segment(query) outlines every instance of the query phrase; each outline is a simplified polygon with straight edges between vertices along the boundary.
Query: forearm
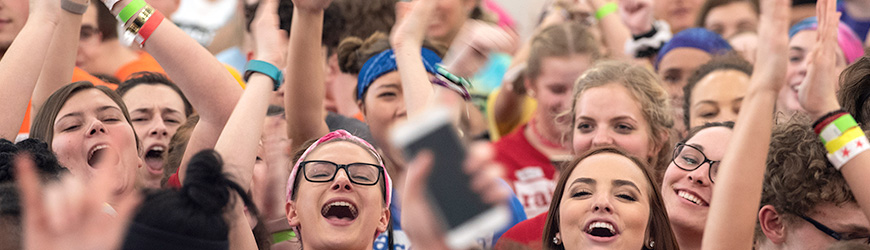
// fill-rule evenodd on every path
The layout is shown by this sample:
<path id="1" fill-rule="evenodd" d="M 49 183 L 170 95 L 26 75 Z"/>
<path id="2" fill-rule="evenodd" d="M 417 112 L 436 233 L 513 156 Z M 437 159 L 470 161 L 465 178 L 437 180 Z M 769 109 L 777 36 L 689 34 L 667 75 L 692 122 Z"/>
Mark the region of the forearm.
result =
<path id="1" fill-rule="evenodd" d="M 432 85 L 429 81 L 429 77 L 422 61 L 421 51 L 422 47 L 420 45 L 406 43 L 393 49 L 396 55 L 396 61 L 402 84 L 402 89 L 408 117 L 415 117 L 423 114 L 426 106 L 433 101 L 434 92 Z"/>
<path id="2" fill-rule="evenodd" d="M 619 13 L 615 12 L 606 15 L 606 16 L 599 20 L 599 26 L 604 40 L 604 44 L 608 50 L 610 59 L 629 61 L 634 58 L 625 54 L 625 45 L 628 40 L 633 39 L 631 32 L 619 17 Z M 593 6 L 597 9 L 601 8 L 609 1 L 601 0 L 592 0 Z"/>
<path id="3" fill-rule="evenodd" d="M 703 249 L 751 249 L 756 218 L 760 200 L 766 162 L 773 122 L 773 109 L 777 95 L 776 91 L 755 89 L 746 94 L 743 104 L 745 108 L 739 114 L 734 130 L 732 139 L 728 143 L 727 153 L 723 159 L 718 173 L 716 186 L 713 191 L 713 195 L 716 199 L 711 206 L 704 233 L 703 244 Z"/>
<path id="4" fill-rule="evenodd" d="M 248 217 L 245 213 L 244 203 L 238 195 L 234 193 L 233 197 L 234 201 L 230 203 L 231 207 L 229 212 L 225 217 L 229 225 L 229 231 L 228 240 L 230 245 L 229 250 L 257 250 L 258 248 L 252 231 L 248 221 Z"/>
<path id="5" fill-rule="evenodd" d="M 32 98 L 32 109 L 34 113 L 38 111 L 52 93 L 70 82 L 72 78 L 76 57 L 81 27 L 82 15 L 75 14 L 65 11 L 60 16 L 60 21 L 53 36 L 35 89 Z"/>
<path id="6" fill-rule="evenodd" d="M 325 74 L 324 69 L 325 59 L 322 51 L 321 40 L 323 17 L 323 11 L 312 11 L 295 8 L 291 27 L 292 33 L 289 40 L 285 84 L 285 95 L 284 99 L 286 119 L 289 123 L 287 127 L 288 138 L 293 139 L 293 149 L 309 140 L 316 138 L 329 132 L 325 122 L 325 111 L 323 107 L 323 100 L 325 96 L 325 88 L 324 84 Z"/>
<path id="7" fill-rule="evenodd" d="M 273 79 L 263 74 L 255 73 L 250 77 L 245 90 L 224 128 L 215 146 L 215 150 L 222 156 L 225 166 L 224 171 L 233 177 L 240 186 L 246 189 L 250 189 L 254 165 L 257 155 L 258 147 L 262 133 L 269 97 L 272 92 L 273 86 Z"/>
<path id="8" fill-rule="evenodd" d="M 23 28 L 8 49 L 0 62 L 0 101 L 6 109 L 3 121 L 0 125 L 0 138 L 14 140 L 24 118 L 28 104 L 38 79 L 40 70 L 44 63 L 47 49 L 50 45 L 52 35 L 56 29 L 57 20 L 53 20 L 46 15 L 38 12 L 30 15 Z"/>

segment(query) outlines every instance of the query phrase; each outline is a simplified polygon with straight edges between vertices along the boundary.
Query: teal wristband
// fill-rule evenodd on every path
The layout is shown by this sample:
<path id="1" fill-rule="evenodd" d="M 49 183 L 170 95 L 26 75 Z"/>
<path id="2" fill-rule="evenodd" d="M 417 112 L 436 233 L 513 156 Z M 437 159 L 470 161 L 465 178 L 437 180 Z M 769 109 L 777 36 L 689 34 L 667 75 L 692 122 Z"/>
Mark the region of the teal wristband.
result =
<path id="1" fill-rule="evenodd" d="M 609 2 L 598 9 L 595 14 L 595 19 L 600 20 L 609 15 L 617 11 L 618 7 L 617 3 L 613 2 Z"/>
<path id="2" fill-rule="evenodd" d="M 258 60 L 251 60 L 247 62 L 244 80 L 247 82 L 250 77 L 253 73 L 260 73 L 270 77 L 274 82 L 274 86 L 273 90 L 277 91 L 283 82 L 283 75 L 280 69 L 270 63 L 264 61 Z"/>
<path id="3" fill-rule="evenodd" d="M 146 3 L 142 0 L 133 0 L 133 1 L 123 8 L 119 14 L 118 17 L 121 21 L 122 24 L 126 24 L 127 21 L 137 12 L 141 9 L 145 7 Z"/>

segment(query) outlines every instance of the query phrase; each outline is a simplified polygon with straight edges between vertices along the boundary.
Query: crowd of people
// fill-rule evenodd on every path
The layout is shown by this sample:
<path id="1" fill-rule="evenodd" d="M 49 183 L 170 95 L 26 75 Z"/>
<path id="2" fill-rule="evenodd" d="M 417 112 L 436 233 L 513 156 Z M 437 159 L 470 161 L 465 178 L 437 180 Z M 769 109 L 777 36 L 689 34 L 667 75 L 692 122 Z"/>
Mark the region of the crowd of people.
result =
<path id="1" fill-rule="evenodd" d="M 430 195 L 441 190 L 431 184 L 437 156 L 465 159 L 460 169 L 469 181 L 454 183 L 489 205 L 510 210 L 502 228 L 469 232 L 467 249 L 870 249 L 870 142 L 864 131 L 870 128 L 870 39 L 870 1 L 859 0 L 550 0 L 543 10 L 526 9 L 538 22 L 519 22 L 496 0 L 183 0 L 0 0 L 0 105 L 5 106 L 0 123 L 0 250 L 92 249 L 323 249 L 390 250 L 455 248 L 444 212 Z M 449 126 L 460 138 L 463 155 L 437 155 L 426 149 L 412 156 L 396 144 L 394 127 L 424 128 L 428 124 L 412 123 L 443 109 L 449 111 Z M 520 24 L 535 28 L 529 37 L 518 33 Z"/>

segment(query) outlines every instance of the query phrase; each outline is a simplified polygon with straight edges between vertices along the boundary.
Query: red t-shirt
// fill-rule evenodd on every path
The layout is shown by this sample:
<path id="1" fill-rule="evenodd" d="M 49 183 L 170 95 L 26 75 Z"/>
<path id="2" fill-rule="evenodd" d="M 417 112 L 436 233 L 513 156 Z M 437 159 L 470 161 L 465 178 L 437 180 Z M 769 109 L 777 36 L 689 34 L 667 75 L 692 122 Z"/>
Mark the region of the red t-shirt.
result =
<path id="1" fill-rule="evenodd" d="M 502 164 L 505 169 L 506 179 L 513 189 L 524 208 L 527 216 L 532 217 L 544 212 L 548 210 L 555 186 L 555 168 L 549 158 L 533 147 L 525 137 L 523 132 L 528 124 L 524 124 L 513 132 L 502 138 L 494 144 L 496 152 L 495 160 Z"/>
<path id="2" fill-rule="evenodd" d="M 495 249 L 509 249 L 511 243 L 518 243 L 535 250 L 543 249 L 542 248 L 543 241 L 542 240 L 544 228 L 545 227 L 548 213 L 544 212 L 534 217 L 521 222 L 512 227 L 502 235 L 495 247 Z"/>

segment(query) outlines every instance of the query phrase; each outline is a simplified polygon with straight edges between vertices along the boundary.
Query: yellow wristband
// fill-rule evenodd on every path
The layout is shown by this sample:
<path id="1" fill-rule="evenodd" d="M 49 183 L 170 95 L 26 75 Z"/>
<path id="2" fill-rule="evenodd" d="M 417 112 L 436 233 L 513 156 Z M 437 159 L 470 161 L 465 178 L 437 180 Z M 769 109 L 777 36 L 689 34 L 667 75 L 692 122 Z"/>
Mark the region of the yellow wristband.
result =
<path id="1" fill-rule="evenodd" d="M 848 143 L 857 138 L 864 135 L 863 131 L 857 126 L 856 126 L 849 129 L 844 133 L 837 138 L 826 143 L 825 145 L 826 149 L 829 153 L 833 153 L 839 150 Z"/>

